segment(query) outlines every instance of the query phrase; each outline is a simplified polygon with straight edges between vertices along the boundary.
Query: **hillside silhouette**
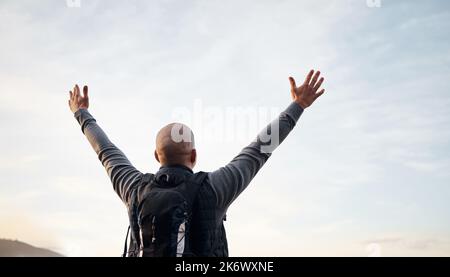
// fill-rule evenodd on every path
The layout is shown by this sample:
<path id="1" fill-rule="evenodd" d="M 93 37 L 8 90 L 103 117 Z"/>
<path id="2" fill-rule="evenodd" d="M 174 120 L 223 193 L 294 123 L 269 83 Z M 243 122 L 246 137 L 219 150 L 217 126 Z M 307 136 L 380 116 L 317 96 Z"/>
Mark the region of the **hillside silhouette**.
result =
<path id="1" fill-rule="evenodd" d="M 0 239 L 0 257 L 63 257 L 63 255 L 53 251 L 43 248 L 39 248 L 23 242 L 16 240 Z"/>

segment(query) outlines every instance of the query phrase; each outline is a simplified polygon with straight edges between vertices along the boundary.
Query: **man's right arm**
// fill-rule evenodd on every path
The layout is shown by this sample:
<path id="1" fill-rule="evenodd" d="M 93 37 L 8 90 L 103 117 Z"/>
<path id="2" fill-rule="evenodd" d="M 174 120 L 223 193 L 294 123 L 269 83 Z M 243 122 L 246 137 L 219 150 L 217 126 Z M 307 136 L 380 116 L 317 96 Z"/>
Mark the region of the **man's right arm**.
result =
<path id="1" fill-rule="evenodd" d="M 113 188 L 124 203 L 128 203 L 132 189 L 138 184 L 143 175 L 141 172 L 134 167 L 122 151 L 112 143 L 93 117 L 88 111 L 87 109 L 79 109 L 74 115 L 81 127 L 82 131 L 88 140 L 106 171 L 113 185 Z"/>
<path id="2" fill-rule="evenodd" d="M 106 170 L 116 192 L 125 204 L 128 203 L 132 191 L 142 178 L 143 174 L 133 166 L 122 151 L 111 142 L 105 133 L 100 127 L 92 115 L 88 112 L 89 104 L 88 87 L 84 86 L 83 91 L 83 95 L 81 95 L 78 85 L 76 85 L 73 91 L 70 91 L 70 98 L 68 102 L 70 108 L 81 127 L 81 129 L 96 153 L 99 159 Z"/>

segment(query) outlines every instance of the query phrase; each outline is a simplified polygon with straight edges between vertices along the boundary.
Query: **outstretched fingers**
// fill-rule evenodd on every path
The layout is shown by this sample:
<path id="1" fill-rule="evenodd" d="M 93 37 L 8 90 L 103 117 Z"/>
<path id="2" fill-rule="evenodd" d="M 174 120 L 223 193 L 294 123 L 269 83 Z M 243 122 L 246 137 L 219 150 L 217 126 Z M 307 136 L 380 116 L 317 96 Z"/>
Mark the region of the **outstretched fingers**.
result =
<path id="1" fill-rule="evenodd" d="M 314 75 L 314 76 L 309 84 L 313 89 L 316 85 L 318 79 L 320 75 L 320 71 L 317 71 Z"/>
<path id="2" fill-rule="evenodd" d="M 314 70 L 311 70 L 308 74 L 303 84 L 304 85 L 306 86 L 310 84 L 311 79 L 314 73 Z"/>
<path id="3" fill-rule="evenodd" d="M 320 97 L 325 91 L 325 89 L 320 90 L 319 92 L 315 94 L 314 99 L 316 99 Z"/>
<path id="4" fill-rule="evenodd" d="M 78 102 L 78 101 L 80 97 L 80 93 L 79 86 L 76 84 L 74 88 L 74 101 L 77 102 Z"/>
<path id="5" fill-rule="evenodd" d="M 318 91 L 324 80 L 324 79 L 322 76 L 313 88 L 314 92 Z"/>
<path id="6" fill-rule="evenodd" d="M 296 85 L 294 78 L 290 76 L 289 79 L 291 87 L 291 90 L 290 90 L 292 98 L 295 99 L 296 91 L 297 88 Z"/>
<path id="7" fill-rule="evenodd" d="M 291 85 L 291 89 L 294 90 L 296 89 L 296 83 L 293 77 L 289 77 L 290 85 Z"/>
<path id="8" fill-rule="evenodd" d="M 79 96 L 80 94 L 80 90 L 78 84 L 75 85 L 76 95 Z"/>
<path id="9" fill-rule="evenodd" d="M 83 96 L 84 98 L 88 98 L 88 86 L 85 85 L 83 88 Z"/>

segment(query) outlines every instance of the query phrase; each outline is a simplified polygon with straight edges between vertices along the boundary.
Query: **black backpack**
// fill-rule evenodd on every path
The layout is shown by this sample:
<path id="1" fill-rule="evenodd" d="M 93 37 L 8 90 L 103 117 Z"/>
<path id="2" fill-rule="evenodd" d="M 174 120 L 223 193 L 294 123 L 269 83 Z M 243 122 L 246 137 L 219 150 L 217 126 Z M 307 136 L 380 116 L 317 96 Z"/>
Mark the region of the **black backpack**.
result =
<path id="1" fill-rule="evenodd" d="M 193 207 L 197 193 L 207 175 L 205 172 L 199 172 L 181 180 L 176 183 L 166 174 L 159 176 L 158 181 L 154 174 L 144 174 L 140 183 L 133 192 L 131 196 L 131 202 L 129 206 L 129 213 L 130 225 L 127 232 L 124 249 L 123 256 L 138 257 L 168 257 L 195 256 L 191 253 L 189 242 L 192 213 Z M 127 241 L 131 230 L 129 251 L 128 246 Z"/>

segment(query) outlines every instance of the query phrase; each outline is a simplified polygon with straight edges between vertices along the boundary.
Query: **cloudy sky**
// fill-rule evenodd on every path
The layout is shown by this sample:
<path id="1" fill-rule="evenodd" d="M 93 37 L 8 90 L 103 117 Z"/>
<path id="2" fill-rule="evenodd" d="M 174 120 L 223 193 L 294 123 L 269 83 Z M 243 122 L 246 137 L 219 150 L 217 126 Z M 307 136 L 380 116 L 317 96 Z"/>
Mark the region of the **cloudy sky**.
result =
<path id="1" fill-rule="evenodd" d="M 159 167 L 153 157 L 154 137 L 160 127 L 173 120 L 190 124 L 196 134 L 199 158 L 196 170 L 211 171 L 225 164 L 256 136 L 256 130 L 290 103 L 288 75 L 301 80 L 310 68 L 321 69 L 325 77 L 326 94 L 304 113 L 295 129 L 273 155 L 248 188 L 229 209 L 226 225 L 231 256 L 450 256 L 450 250 L 450 66 L 450 5 L 449 1 L 373 0 L 332 0 L 196 1 L 26 0 L 0 0 L 0 176 L 0 237 L 18 239 L 72 256 L 120 256 L 127 226 L 126 209 L 113 191 L 105 172 L 67 106 L 68 92 L 75 83 L 90 85 L 91 112 L 109 136 L 142 172 L 155 172 Z M 257 122 L 248 119 L 257 112 Z M 226 111 L 240 109 L 235 115 Z"/>

